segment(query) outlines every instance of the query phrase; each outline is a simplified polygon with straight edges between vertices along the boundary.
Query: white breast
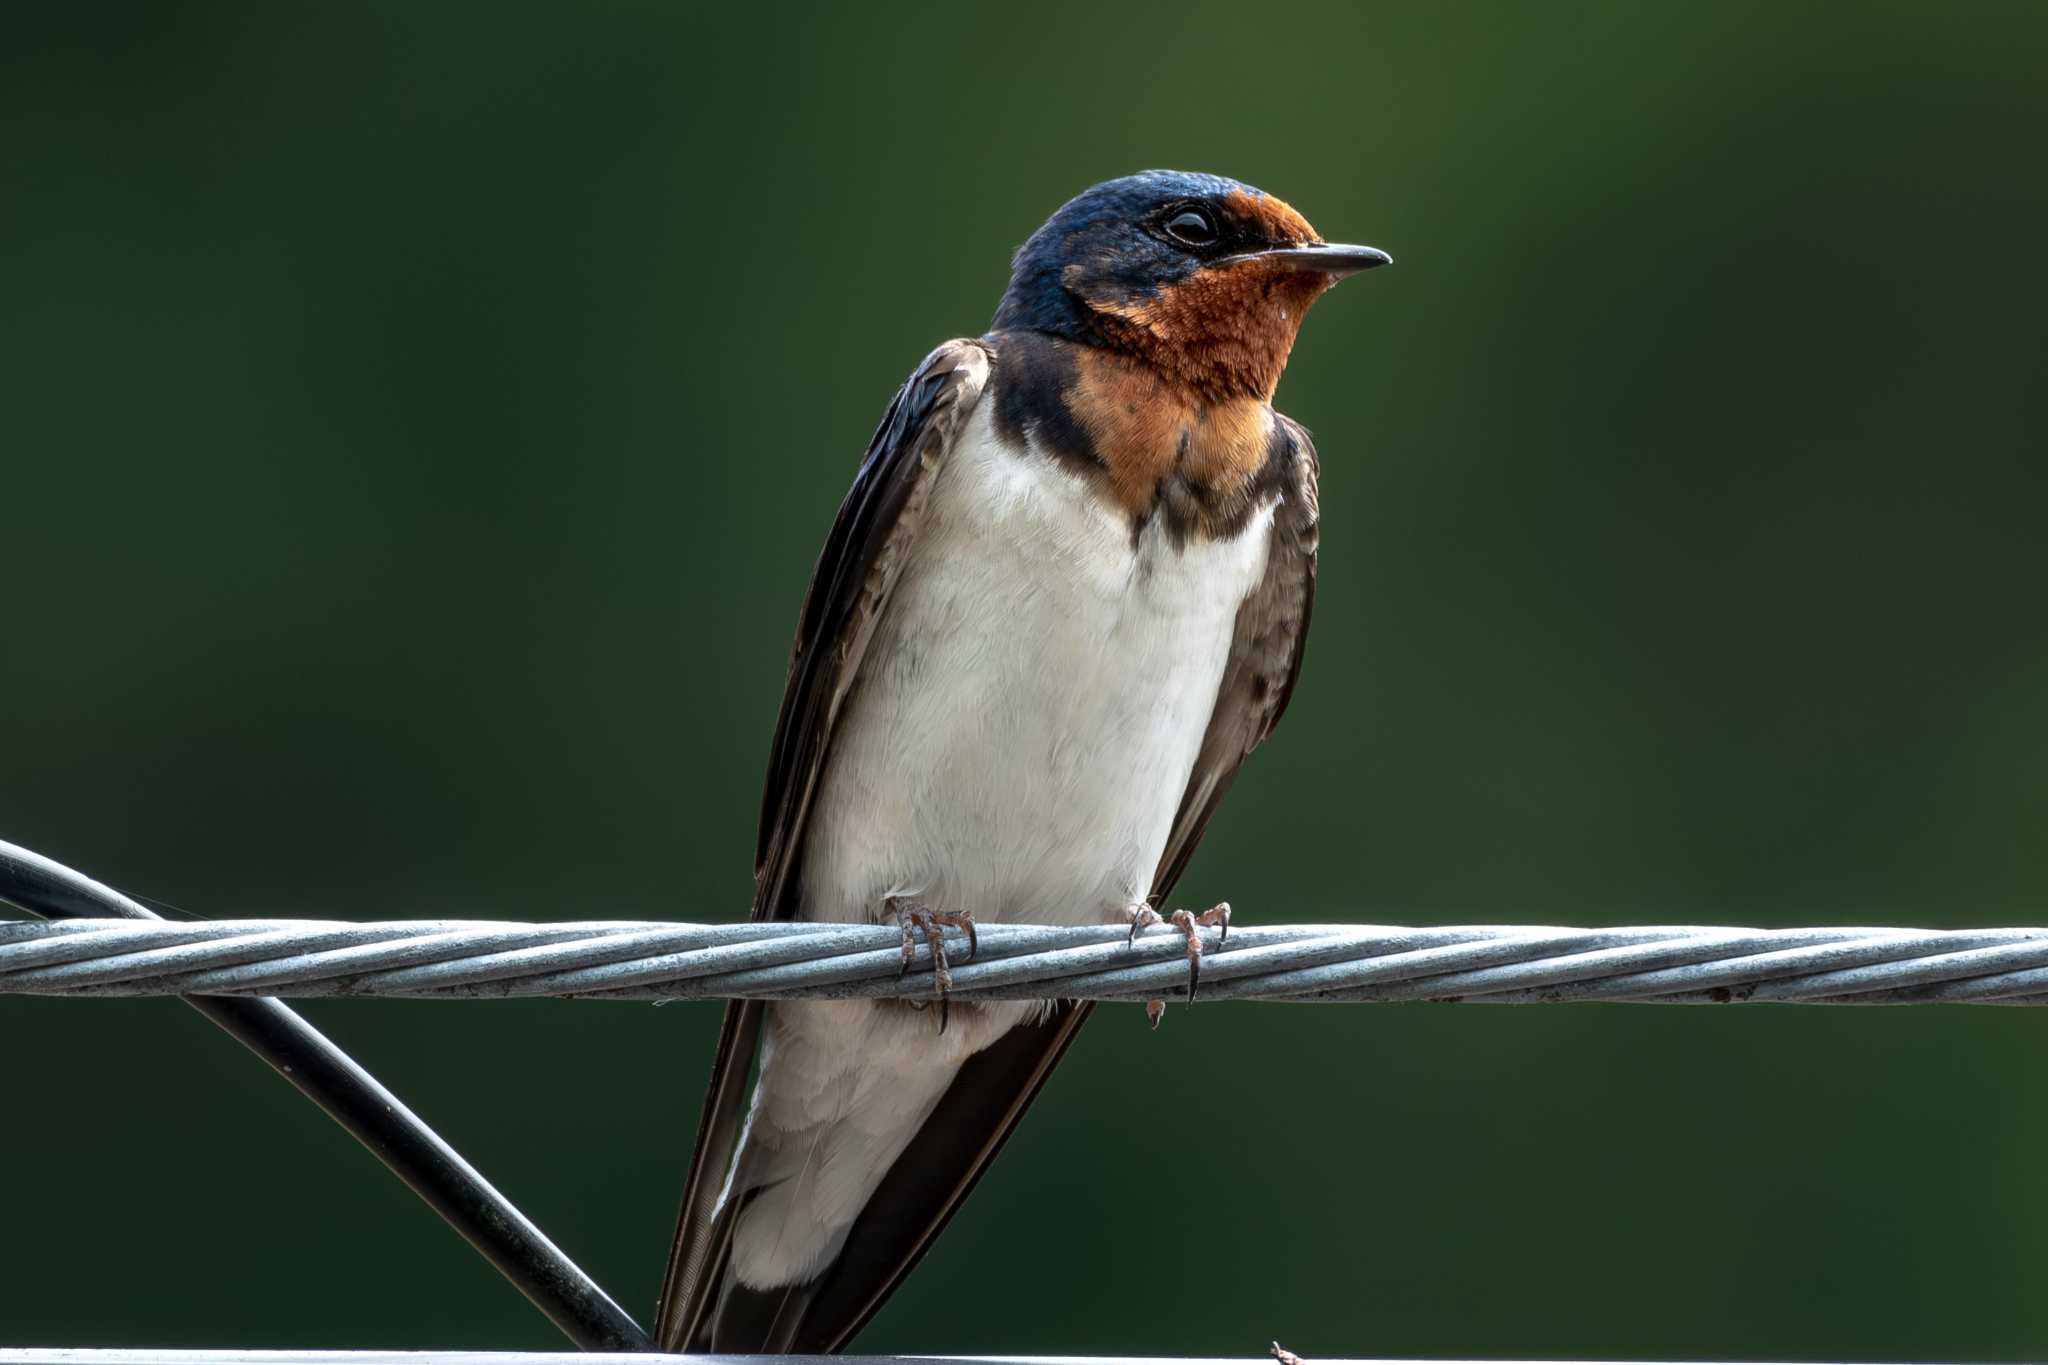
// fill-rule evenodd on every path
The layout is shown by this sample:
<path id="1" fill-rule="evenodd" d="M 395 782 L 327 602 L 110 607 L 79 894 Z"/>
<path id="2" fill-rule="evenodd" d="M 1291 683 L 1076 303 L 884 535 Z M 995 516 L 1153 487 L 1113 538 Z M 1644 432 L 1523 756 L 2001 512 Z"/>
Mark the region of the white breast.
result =
<path id="1" fill-rule="evenodd" d="M 1050 455 L 1008 447 L 995 435 L 985 400 L 940 469 L 921 535 L 875 634 L 837 730 L 805 838 L 802 915 L 815 920 L 876 921 L 888 895 L 916 896 L 935 909 L 970 911 L 979 922 L 1089 923 L 1115 919 L 1147 895 L 1217 696 L 1238 609 L 1264 571 L 1272 511 L 1265 508 L 1234 541 L 1175 546 L 1155 524 L 1133 541 L 1128 520 Z M 1040 1008 L 1025 1002 L 956 1008 L 943 1036 L 931 1016 L 856 1000 L 772 1004 L 746 1135 L 724 1197 L 754 1196 L 735 1224 L 731 1268 L 740 1281 L 760 1289 L 804 1280 L 836 1254 L 860 1210 L 967 1058 Z"/>
<path id="2" fill-rule="evenodd" d="M 1011 448 L 996 433 L 985 401 L 940 469 L 923 533 L 882 620 L 840 724 L 808 832 L 804 876 L 806 918 L 841 920 L 875 919 L 886 894 L 915 895 L 937 908 L 969 910 L 982 922 L 1085 923 L 1115 916 L 1147 894 L 1217 695 L 1238 609 L 1264 571 L 1272 511 L 1267 508 L 1230 542 L 1174 544 L 1155 520 L 1134 542 L 1128 520 L 1081 476 L 1047 455 Z"/>

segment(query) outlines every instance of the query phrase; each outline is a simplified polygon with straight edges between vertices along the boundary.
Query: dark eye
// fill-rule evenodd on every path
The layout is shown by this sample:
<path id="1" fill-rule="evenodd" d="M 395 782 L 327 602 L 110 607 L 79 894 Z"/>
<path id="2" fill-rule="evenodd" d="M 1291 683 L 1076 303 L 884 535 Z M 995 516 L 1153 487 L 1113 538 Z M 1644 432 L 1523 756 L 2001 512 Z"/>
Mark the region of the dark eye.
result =
<path id="1" fill-rule="evenodd" d="M 1213 244 L 1218 239 L 1218 232 L 1212 219 L 1206 211 L 1196 208 L 1185 208 L 1174 214 L 1163 224 L 1165 233 L 1176 241 L 1189 246 L 1202 247 Z"/>

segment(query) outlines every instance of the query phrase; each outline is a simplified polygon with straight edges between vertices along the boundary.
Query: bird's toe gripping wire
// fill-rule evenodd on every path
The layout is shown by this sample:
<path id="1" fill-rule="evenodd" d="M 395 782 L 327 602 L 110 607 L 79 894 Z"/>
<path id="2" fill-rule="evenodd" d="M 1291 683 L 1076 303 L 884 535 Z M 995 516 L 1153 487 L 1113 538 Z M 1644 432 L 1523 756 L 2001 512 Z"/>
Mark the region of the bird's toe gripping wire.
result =
<path id="1" fill-rule="evenodd" d="M 1198 990 L 1202 949 L 1200 929 L 1219 927 L 1218 947 L 1227 940 L 1231 909 L 1229 902 L 1221 902 L 1199 915 L 1181 908 L 1164 917 L 1149 905 L 1140 905 L 1129 910 L 1130 926 L 1128 941 L 1134 943 L 1140 930 L 1162 924 L 1168 924 L 1185 934 L 1189 975 L 1188 1003 L 1193 1004 Z M 1156 1028 L 1164 1012 L 1165 1002 L 1162 998 L 1146 1002 L 1148 1021 Z"/>
<path id="2" fill-rule="evenodd" d="M 902 935 L 902 964 L 898 975 L 906 974 L 914 960 L 920 937 L 929 950 L 933 966 L 935 996 L 940 1005 L 939 1033 L 944 1033 L 949 1019 L 950 965 L 943 932 L 949 928 L 964 930 L 968 941 L 968 957 L 970 961 L 978 952 L 978 940 L 973 915 L 964 911 L 937 911 L 918 901 L 900 897 L 889 897 L 884 900 L 884 910 L 896 914 Z"/>

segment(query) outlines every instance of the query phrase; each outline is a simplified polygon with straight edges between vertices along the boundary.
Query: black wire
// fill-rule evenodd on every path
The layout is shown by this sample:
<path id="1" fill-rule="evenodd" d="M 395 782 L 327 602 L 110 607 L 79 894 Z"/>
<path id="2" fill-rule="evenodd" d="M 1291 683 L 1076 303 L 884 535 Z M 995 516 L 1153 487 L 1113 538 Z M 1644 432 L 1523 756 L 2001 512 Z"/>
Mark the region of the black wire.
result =
<path id="1" fill-rule="evenodd" d="M 632 1318 L 463 1158 L 363 1068 L 295 1012 L 274 998 L 180 998 L 248 1047 L 345 1128 L 412 1189 L 577 1345 L 584 1350 L 650 1351 L 654 1344 Z M 43 918 L 160 918 L 133 899 L 29 850 L 0 841 L 0 900 Z"/>

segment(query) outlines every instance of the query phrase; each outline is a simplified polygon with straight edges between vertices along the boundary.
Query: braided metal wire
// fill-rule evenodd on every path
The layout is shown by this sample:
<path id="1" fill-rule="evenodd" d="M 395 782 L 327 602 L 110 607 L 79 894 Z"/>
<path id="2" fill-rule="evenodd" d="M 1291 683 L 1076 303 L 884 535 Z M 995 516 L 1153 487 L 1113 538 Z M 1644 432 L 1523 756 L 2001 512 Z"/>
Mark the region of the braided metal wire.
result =
<path id="1" fill-rule="evenodd" d="M 0 994 L 60 996 L 230 995 L 473 998 L 546 996 L 649 1000 L 696 998 L 931 998 L 934 986 L 929 949 L 920 940 L 906 965 L 900 932 L 892 926 L 767 923 L 705 925 L 619 921 L 530 924 L 444 920 L 359 923 L 278 919 L 154 922 L 79 919 L 49 923 L 0 922 Z M 1591 929 L 1532 926 L 1407 927 L 1368 925 L 1300 925 L 1203 932 L 1199 998 L 1318 1002 L 1559 1002 L 1893 1004 L 2048 1004 L 2048 929 L 1747 928 L 1668 926 Z M 946 933 L 953 1000 L 1064 998 L 1126 1002 L 1186 996 L 1189 977 L 1185 940 L 1179 930 L 1156 926 L 1129 942 L 1123 928 L 986 925 L 973 952 L 960 931 Z"/>

